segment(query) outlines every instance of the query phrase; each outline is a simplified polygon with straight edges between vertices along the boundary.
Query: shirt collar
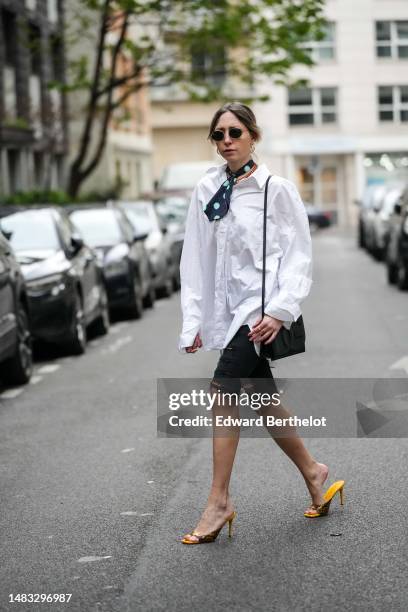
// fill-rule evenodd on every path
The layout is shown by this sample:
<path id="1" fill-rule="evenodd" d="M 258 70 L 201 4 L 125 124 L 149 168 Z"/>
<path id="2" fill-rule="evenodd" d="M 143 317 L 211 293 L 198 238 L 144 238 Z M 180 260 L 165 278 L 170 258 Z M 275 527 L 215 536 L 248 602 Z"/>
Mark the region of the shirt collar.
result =
<path id="1" fill-rule="evenodd" d="M 260 189 L 264 189 L 263 188 L 270 173 L 265 163 L 260 163 L 257 168 L 245 181 L 250 180 L 256 180 L 257 183 Z M 208 172 L 216 170 L 217 172 L 217 178 L 221 179 L 222 174 L 226 175 L 227 162 L 223 163 L 223 164 L 210 167 L 207 171 Z"/>

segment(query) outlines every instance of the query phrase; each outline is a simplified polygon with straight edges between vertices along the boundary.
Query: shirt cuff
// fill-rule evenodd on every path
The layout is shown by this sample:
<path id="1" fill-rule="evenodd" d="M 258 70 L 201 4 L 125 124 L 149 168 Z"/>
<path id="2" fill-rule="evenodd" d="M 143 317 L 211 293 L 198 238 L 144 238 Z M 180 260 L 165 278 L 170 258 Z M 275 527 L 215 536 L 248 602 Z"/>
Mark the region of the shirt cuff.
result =
<path id="1" fill-rule="evenodd" d="M 273 303 L 270 303 L 264 311 L 267 315 L 271 316 L 279 320 L 283 321 L 283 325 L 286 329 L 290 329 L 292 323 L 298 319 L 301 314 L 301 309 L 294 304 L 290 311 L 277 307 L 275 307 Z"/>
<path id="2" fill-rule="evenodd" d="M 186 353 L 186 348 L 192 346 L 194 342 L 196 336 L 200 329 L 199 327 L 198 327 L 193 330 L 183 332 L 180 336 L 178 349 L 182 354 Z"/>

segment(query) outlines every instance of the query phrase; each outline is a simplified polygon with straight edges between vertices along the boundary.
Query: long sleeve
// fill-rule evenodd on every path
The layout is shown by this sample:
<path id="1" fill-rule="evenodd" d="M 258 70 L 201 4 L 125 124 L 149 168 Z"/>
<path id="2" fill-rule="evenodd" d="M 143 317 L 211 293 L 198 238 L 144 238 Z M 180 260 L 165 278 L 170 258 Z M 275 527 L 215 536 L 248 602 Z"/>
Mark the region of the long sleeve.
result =
<path id="1" fill-rule="evenodd" d="M 280 243 L 283 253 L 280 262 L 278 273 L 279 293 L 265 306 L 265 313 L 283 321 L 285 326 L 288 330 L 292 322 L 297 320 L 301 313 L 300 304 L 306 298 L 310 291 L 312 283 L 312 245 L 308 217 L 303 203 L 295 185 L 286 179 L 282 184 L 274 203 L 277 209 L 280 234 Z"/>
<path id="2" fill-rule="evenodd" d="M 192 345 L 196 335 L 199 331 L 201 326 L 202 310 L 201 306 L 202 302 L 202 295 L 203 275 L 201 254 L 202 254 L 201 226 L 203 214 L 200 208 L 201 206 L 198 195 L 198 187 L 196 187 L 192 196 L 187 216 L 184 240 L 180 264 L 181 294 L 181 306 L 183 318 L 182 330 L 179 341 L 179 350 L 185 353 L 185 348 Z"/>

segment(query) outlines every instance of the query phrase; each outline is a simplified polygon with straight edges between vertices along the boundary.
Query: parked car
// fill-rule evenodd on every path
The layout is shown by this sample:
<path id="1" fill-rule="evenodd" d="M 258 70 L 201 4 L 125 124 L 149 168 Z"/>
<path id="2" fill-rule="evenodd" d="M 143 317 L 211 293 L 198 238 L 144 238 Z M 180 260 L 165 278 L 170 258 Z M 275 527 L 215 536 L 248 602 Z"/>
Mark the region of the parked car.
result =
<path id="1" fill-rule="evenodd" d="M 94 324 L 97 333 L 106 334 L 109 328 L 109 320 L 106 291 L 100 267 L 95 254 L 83 241 L 64 212 L 51 206 L 37 209 L 21 211 L 2 218 L 1 223 L 2 229 L 10 235 L 10 241 L 25 277 L 29 319 L 33 338 L 66 346 L 74 354 L 82 354 L 86 349 L 87 325 Z"/>
<path id="2" fill-rule="evenodd" d="M 324 211 L 316 206 L 305 202 L 305 207 L 308 217 L 309 223 L 311 230 L 329 227 L 332 223 L 331 213 L 328 211 Z"/>
<path id="3" fill-rule="evenodd" d="M 171 240 L 168 234 L 168 229 L 159 216 L 152 201 L 144 200 L 138 201 L 118 201 L 113 204 L 125 212 L 127 217 L 132 225 L 134 230 L 138 235 L 142 234 L 146 237 L 144 243 L 148 253 L 156 291 L 158 296 L 168 297 L 172 294 L 174 285 L 177 281 L 178 269 L 178 263 L 172 252 L 171 244 Z"/>
<path id="4" fill-rule="evenodd" d="M 385 257 L 388 281 L 392 284 L 396 283 L 401 290 L 408 289 L 408 187 L 406 187 L 399 199 L 394 205 L 394 211 L 390 218 L 389 227 L 389 237 Z"/>
<path id="5" fill-rule="evenodd" d="M 387 190 L 387 185 L 384 183 L 367 185 L 361 200 L 356 200 L 356 203 L 360 206 L 358 226 L 358 245 L 363 248 L 365 248 L 371 253 L 375 254 L 374 245 L 374 233 L 373 226 L 375 216 L 380 209 L 381 203 Z"/>
<path id="6" fill-rule="evenodd" d="M 394 206 L 398 201 L 403 191 L 403 185 L 389 185 L 386 190 L 382 198 L 382 199 L 374 210 L 375 214 L 372 219 L 372 235 L 371 250 L 372 252 L 378 260 L 383 260 L 385 255 L 389 234 L 389 228 L 390 218 L 394 211 Z"/>
<path id="7" fill-rule="evenodd" d="M 26 289 L 23 274 L 10 244 L 0 231 L 0 376 L 5 384 L 17 385 L 27 383 L 30 379 L 33 370 L 32 351 L 32 339 L 29 327 L 28 312 L 28 303 Z"/>
<path id="8" fill-rule="evenodd" d="M 148 257 L 143 245 L 143 241 L 148 234 L 136 235 L 131 225 L 121 210 L 99 206 L 88 206 L 81 205 L 74 207 L 69 207 L 70 218 L 82 236 L 85 242 L 97 252 L 101 264 L 103 268 L 110 309 L 125 311 L 129 317 L 137 319 L 143 315 L 143 300 L 148 308 L 153 306 L 155 297 L 154 288 L 150 270 Z"/>
<path id="9" fill-rule="evenodd" d="M 156 209 L 163 221 L 167 227 L 169 239 L 171 242 L 171 247 L 173 258 L 177 263 L 177 280 L 174 288 L 177 289 L 180 287 L 180 274 L 179 267 L 184 239 L 186 221 L 190 198 L 183 196 L 168 196 L 156 202 Z"/>

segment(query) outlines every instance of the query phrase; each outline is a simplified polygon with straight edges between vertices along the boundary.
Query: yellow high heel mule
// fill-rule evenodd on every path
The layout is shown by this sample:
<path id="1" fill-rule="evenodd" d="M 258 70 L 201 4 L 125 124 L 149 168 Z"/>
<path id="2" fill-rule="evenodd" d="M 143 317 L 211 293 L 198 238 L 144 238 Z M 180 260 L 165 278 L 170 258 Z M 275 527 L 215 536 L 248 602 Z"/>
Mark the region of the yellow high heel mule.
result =
<path id="1" fill-rule="evenodd" d="M 224 525 L 228 522 L 229 524 L 229 531 L 228 536 L 231 537 L 232 533 L 232 523 L 236 516 L 235 510 L 224 522 L 218 529 L 205 535 L 201 535 L 194 532 L 185 535 L 181 541 L 185 544 L 196 544 L 209 543 L 215 541 L 219 533 Z M 199 539 L 196 541 L 187 539 L 187 536 L 194 536 Z"/>
<path id="2" fill-rule="evenodd" d="M 312 504 L 311 507 L 314 508 L 314 512 L 306 511 L 304 514 L 305 517 L 314 518 L 324 516 L 328 514 L 331 502 L 337 492 L 339 492 L 340 498 L 340 503 L 343 507 L 344 503 L 344 488 L 345 480 L 339 480 L 332 484 L 329 488 L 324 495 L 325 502 L 323 504 L 319 505 Z"/>

